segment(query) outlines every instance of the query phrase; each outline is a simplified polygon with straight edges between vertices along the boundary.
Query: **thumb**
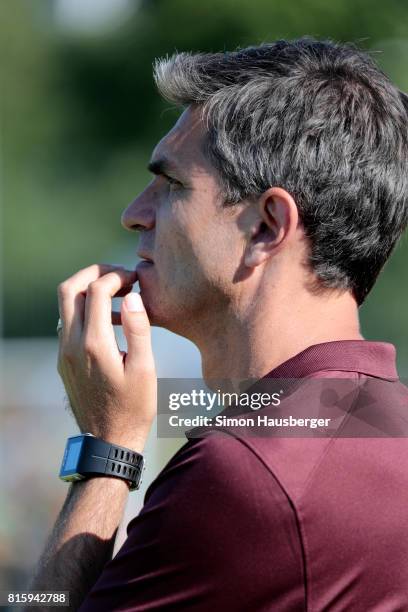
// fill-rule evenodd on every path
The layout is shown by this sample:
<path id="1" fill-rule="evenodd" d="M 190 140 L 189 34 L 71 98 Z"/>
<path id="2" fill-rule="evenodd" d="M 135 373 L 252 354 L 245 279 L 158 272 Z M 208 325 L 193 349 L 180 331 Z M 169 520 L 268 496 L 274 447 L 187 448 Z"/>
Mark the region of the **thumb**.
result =
<path id="1" fill-rule="evenodd" d="M 141 297 L 139 293 L 132 292 L 126 295 L 122 303 L 121 314 L 122 325 L 127 342 L 128 351 L 126 361 L 126 369 L 132 368 L 149 367 L 154 365 L 151 343 L 151 329 L 149 320 Z"/>

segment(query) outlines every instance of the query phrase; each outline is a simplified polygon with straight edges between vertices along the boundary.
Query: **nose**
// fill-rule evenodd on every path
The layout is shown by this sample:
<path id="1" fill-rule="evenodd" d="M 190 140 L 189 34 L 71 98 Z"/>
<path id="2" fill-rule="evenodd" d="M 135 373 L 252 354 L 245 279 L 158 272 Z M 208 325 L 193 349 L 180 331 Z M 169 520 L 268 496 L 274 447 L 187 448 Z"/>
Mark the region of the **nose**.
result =
<path id="1" fill-rule="evenodd" d="M 141 231 L 151 229 L 155 226 L 155 218 L 154 207 L 152 206 L 151 197 L 149 197 L 148 189 L 147 189 L 137 197 L 123 212 L 121 218 L 121 223 L 124 228 L 132 231 Z"/>

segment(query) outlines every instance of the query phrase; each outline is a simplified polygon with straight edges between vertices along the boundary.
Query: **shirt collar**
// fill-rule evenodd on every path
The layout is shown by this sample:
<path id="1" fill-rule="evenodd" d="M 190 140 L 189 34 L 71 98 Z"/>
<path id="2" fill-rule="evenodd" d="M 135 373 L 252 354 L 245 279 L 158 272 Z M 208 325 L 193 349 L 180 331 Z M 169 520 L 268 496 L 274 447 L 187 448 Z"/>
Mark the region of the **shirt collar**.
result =
<path id="1" fill-rule="evenodd" d="M 246 393 L 252 393 L 258 391 L 271 391 L 270 386 L 266 379 L 280 379 L 277 388 L 285 392 L 285 398 L 302 385 L 302 378 L 321 372 L 329 371 L 338 372 L 342 371 L 358 373 L 389 381 L 397 381 L 399 377 L 396 367 L 396 349 L 391 343 L 360 340 L 341 340 L 321 343 L 310 346 L 273 369 L 248 389 Z M 197 427 L 184 433 L 187 438 L 200 437 L 212 429 L 207 427 Z M 220 415 L 238 415 L 237 407 L 233 405 L 223 409 Z M 247 407 L 243 408 L 242 412 L 248 411 Z M 332 379 L 336 378 L 335 372 Z"/>
<path id="2" fill-rule="evenodd" d="M 398 374 L 396 366 L 396 349 L 391 343 L 362 340 L 343 340 L 321 343 L 310 346 L 281 364 L 266 374 L 264 378 L 301 378 L 322 371 L 346 371 L 359 373 L 387 380 L 398 380 Z"/>

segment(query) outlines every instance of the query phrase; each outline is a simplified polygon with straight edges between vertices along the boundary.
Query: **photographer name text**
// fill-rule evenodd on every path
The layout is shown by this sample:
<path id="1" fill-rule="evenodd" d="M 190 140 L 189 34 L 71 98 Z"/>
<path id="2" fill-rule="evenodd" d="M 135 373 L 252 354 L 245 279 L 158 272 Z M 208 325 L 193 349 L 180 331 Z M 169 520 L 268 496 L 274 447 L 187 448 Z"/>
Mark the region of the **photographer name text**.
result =
<path id="1" fill-rule="evenodd" d="M 256 418 L 250 417 L 228 417 L 221 415 L 213 417 L 198 415 L 194 417 L 184 417 L 177 415 L 170 415 L 168 424 L 172 427 L 209 427 L 214 426 L 229 427 L 304 427 L 314 429 L 321 427 L 328 427 L 331 419 L 327 418 L 296 418 L 292 416 L 281 418 L 273 418 L 258 414 Z"/>

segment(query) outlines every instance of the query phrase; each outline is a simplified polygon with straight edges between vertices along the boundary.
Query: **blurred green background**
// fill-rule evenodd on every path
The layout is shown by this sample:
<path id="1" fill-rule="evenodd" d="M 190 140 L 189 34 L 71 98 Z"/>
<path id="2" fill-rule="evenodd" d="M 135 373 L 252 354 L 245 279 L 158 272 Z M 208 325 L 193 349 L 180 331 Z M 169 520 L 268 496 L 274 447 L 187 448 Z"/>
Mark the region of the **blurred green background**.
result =
<path id="1" fill-rule="evenodd" d="M 0 2 L 0 49 L 1 81 L 0 112 L 3 219 L 3 297 L 5 337 L 54 335 L 56 315 L 55 290 L 57 283 L 84 265 L 123 254 L 134 255 L 136 238 L 122 229 L 119 222 L 120 213 L 149 180 L 145 167 L 156 140 L 173 124 L 177 113 L 158 97 L 153 86 L 151 64 L 155 57 L 181 50 L 222 50 L 283 37 L 297 37 L 305 34 L 359 43 L 362 47 L 375 51 L 378 61 L 402 89 L 408 89 L 408 2 L 347 0 L 303 0 L 287 3 L 264 0 L 159 0 L 143 1 L 14 0 Z M 408 296 L 405 263 L 408 251 L 404 240 L 362 311 L 363 330 L 368 338 L 388 339 L 398 345 L 401 363 L 408 363 L 408 326 L 404 323 Z"/>
<path id="2" fill-rule="evenodd" d="M 155 57 L 183 50 L 216 51 L 305 35 L 355 42 L 372 53 L 400 88 L 408 91 L 408 2 L 397 0 L 302 0 L 287 2 L 271 0 L 0 0 L 0 160 L 2 328 L 0 375 L 0 457 L 3 467 L 0 489 L 0 589 L 24 587 L 66 494 L 66 485 L 56 478 L 66 438 L 77 431 L 72 417 L 64 409 L 64 393 L 55 368 L 57 345 L 55 330 L 57 316 L 56 285 L 74 272 L 94 262 L 122 263 L 131 266 L 136 263 L 137 237 L 120 227 L 120 213 L 150 179 L 146 166 L 156 141 L 170 128 L 179 113 L 158 97 L 153 84 L 151 66 Z M 403 239 L 360 312 L 364 337 L 392 342 L 397 346 L 400 376 L 408 376 L 408 328 L 407 237 Z M 158 328 L 153 328 L 153 345 L 159 377 L 201 377 L 199 352 L 190 343 Z M 154 431 L 148 446 L 145 488 L 175 449 L 176 441 L 157 440 Z M 143 498 L 143 490 L 130 499 L 116 545 L 124 540 L 126 523 L 138 512 Z"/>

